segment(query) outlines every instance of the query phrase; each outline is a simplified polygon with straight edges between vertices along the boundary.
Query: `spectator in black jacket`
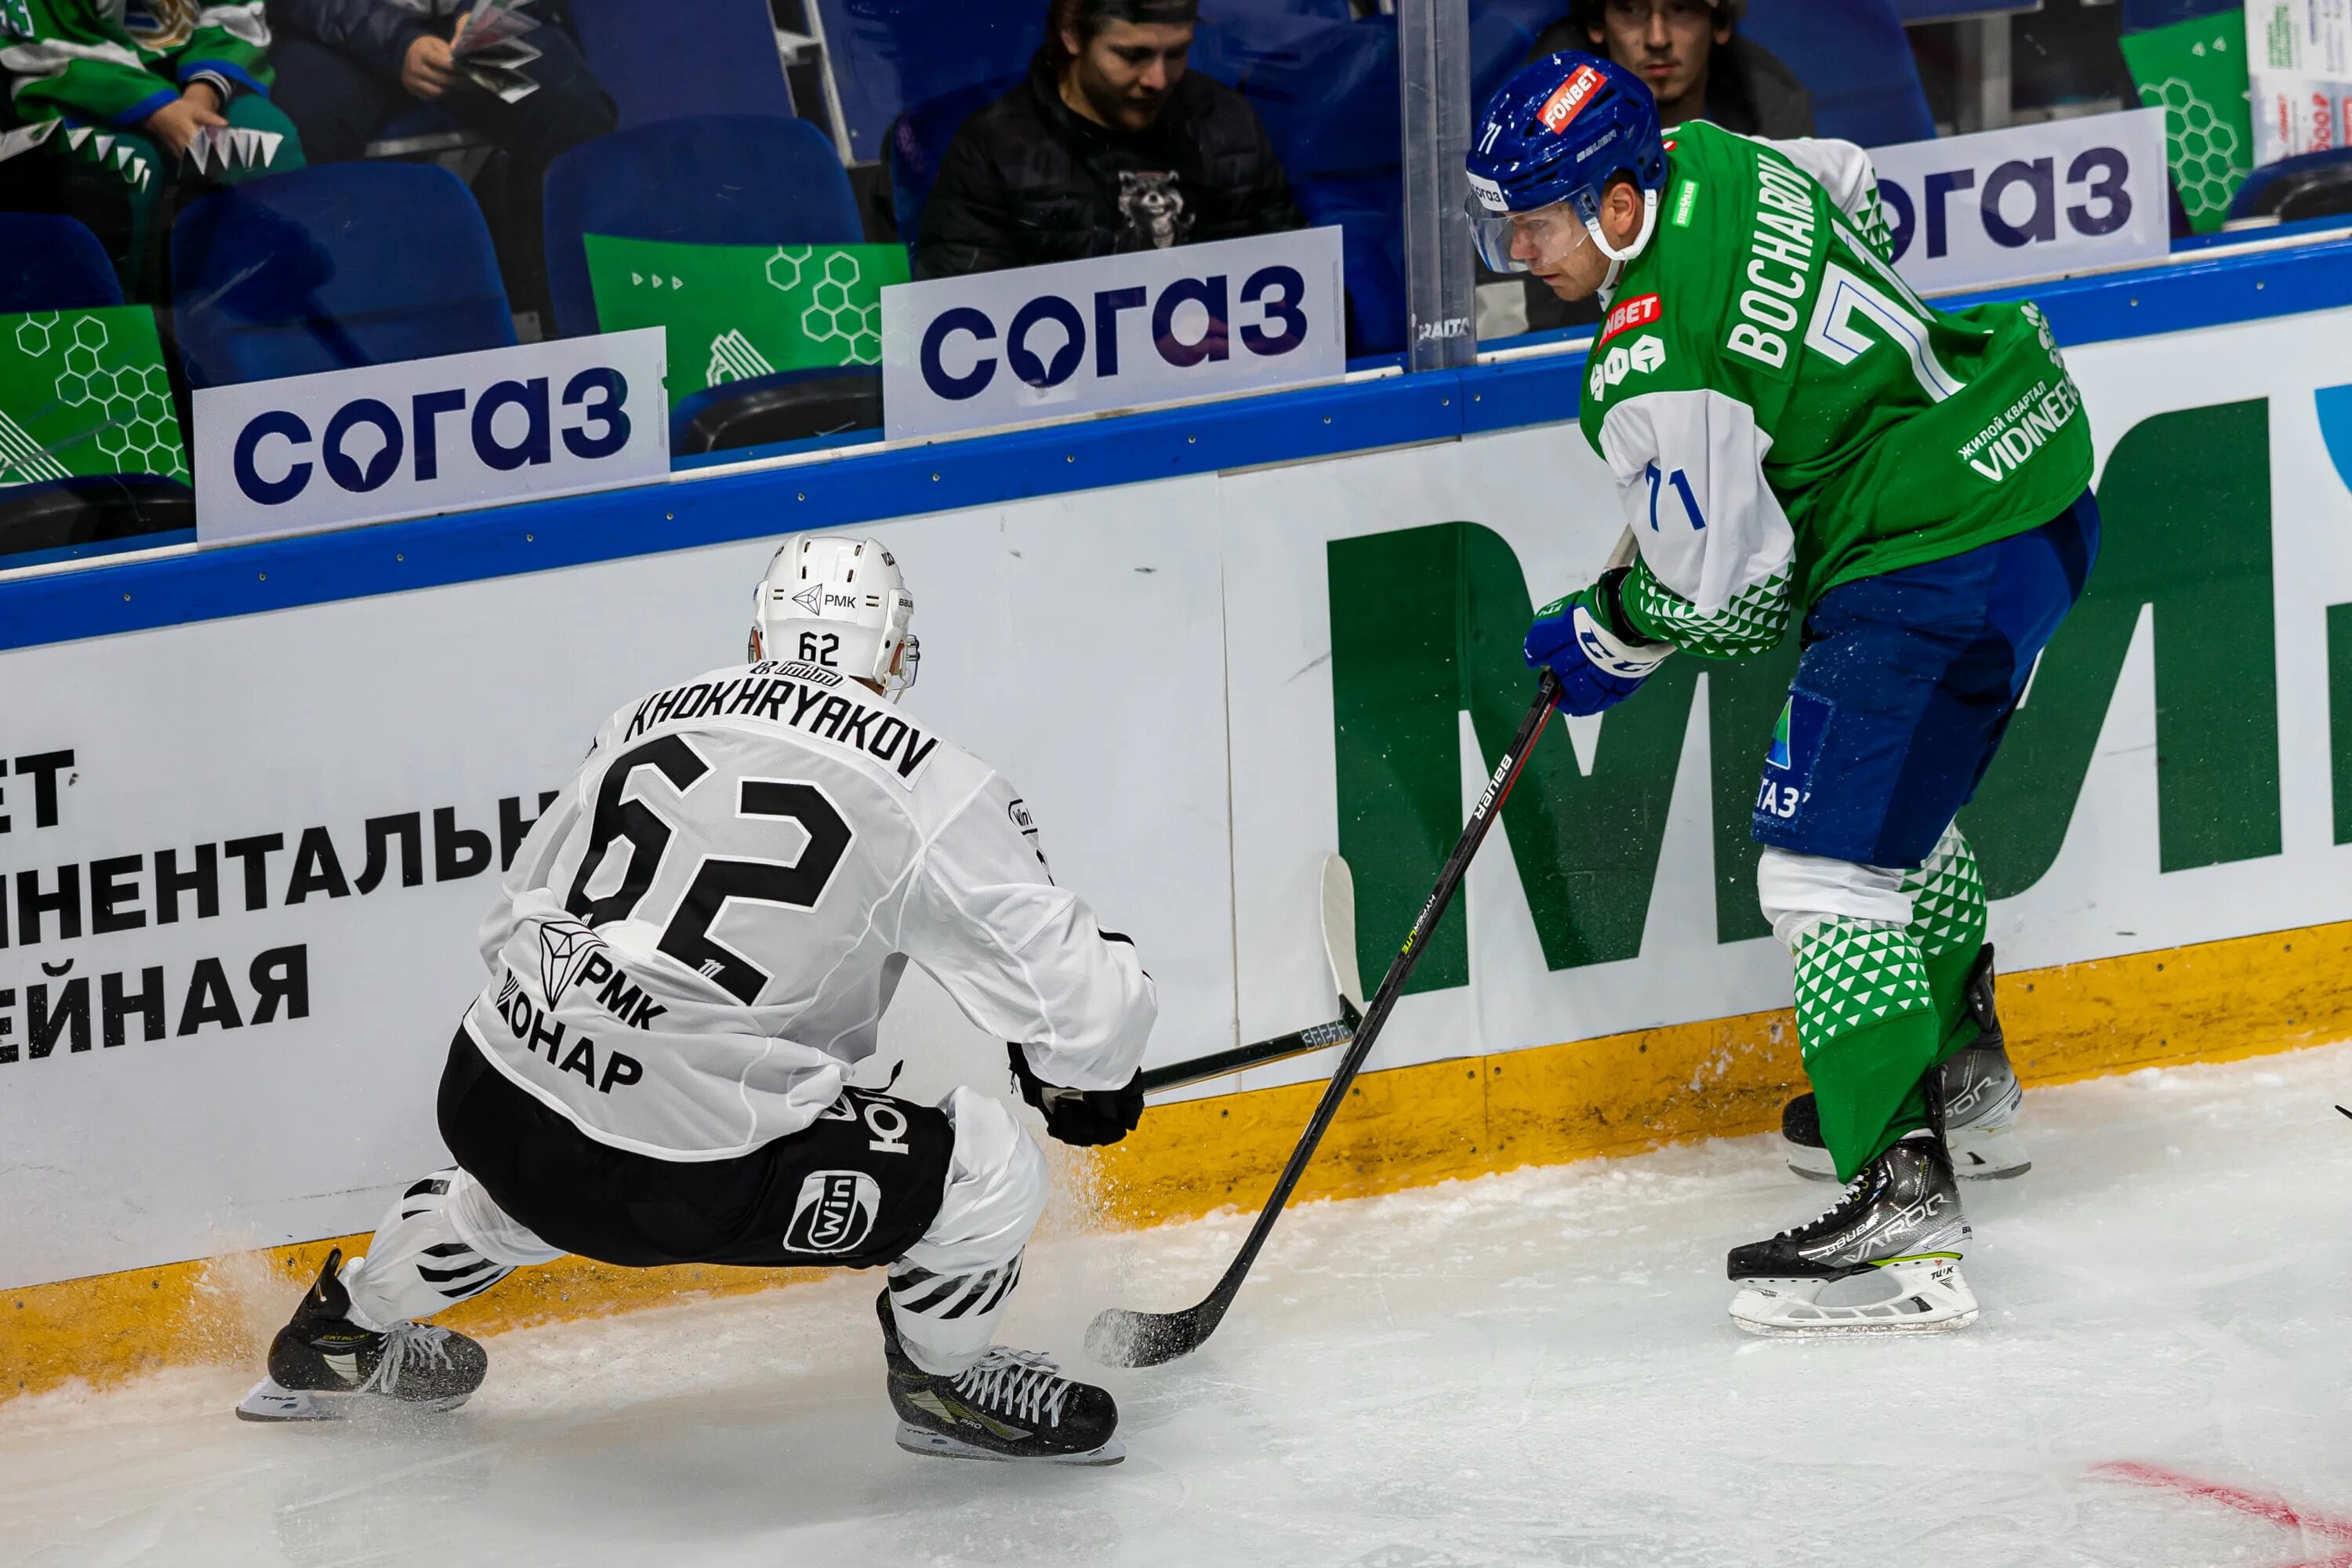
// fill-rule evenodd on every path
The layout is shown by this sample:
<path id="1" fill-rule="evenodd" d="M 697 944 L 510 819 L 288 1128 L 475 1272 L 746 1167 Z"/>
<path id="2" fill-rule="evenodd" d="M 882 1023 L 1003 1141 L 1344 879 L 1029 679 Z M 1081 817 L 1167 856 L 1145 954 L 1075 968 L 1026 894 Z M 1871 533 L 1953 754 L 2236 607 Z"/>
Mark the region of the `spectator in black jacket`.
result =
<path id="1" fill-rule="evenodd" d="M 1691 119 L 1702 119 L 1743 134 L 1785 139 L 1812 136 L 1815 125 L 1809 94 L 1789 68 L 1765 49 L 1737 33 L 1745 0 L 1572 0 L 1569 15 L 1540 32 L 1530 58 L 1571 49 L 1602 54 L 1644 79 L 1657 100 L 1662 125 L 1671 127 Z"/>
<path id="2" fill-rule="evenodd" d="M 1196 0 L 1052 0 L 1045 41 L 1022 84 L 968 120 L 951 141 L 923 212 L 912 268 L 917 278 L 932 278 L 1243 237 L 1304 226 L 1285 176 L 1256 116 L 1237 92 L 1187 68 Z"/>

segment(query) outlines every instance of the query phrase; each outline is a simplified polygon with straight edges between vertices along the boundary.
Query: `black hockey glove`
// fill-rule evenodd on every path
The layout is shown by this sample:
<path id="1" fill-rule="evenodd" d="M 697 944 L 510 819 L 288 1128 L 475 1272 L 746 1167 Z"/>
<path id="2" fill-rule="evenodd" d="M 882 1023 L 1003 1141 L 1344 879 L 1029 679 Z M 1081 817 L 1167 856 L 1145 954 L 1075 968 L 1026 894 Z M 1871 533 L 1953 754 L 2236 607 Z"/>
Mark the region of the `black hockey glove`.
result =
<path id="1" fill-rule="evenodd" d="M 1013 1079 L 1024 1100 L 1045 1116 L 1050 1136 L 1068 1145 L 1087 1147 L 1116 1143 L 1139 1124 L 1144 1107 L 1139 1071 L 1124 1088 L 1111 1090 L 1080 1090 L 1045 1083 L 1030 1068 L 1021 1045 L 1007 1045 Z"/>

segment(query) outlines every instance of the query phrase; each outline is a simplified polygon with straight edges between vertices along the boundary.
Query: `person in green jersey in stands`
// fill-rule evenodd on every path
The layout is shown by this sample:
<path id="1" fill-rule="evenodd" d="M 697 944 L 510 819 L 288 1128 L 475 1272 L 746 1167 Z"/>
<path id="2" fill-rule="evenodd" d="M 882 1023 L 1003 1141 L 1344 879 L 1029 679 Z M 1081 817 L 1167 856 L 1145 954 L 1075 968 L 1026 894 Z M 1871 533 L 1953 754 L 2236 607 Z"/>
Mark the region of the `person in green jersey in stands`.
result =
<path id="1" fill-rule="evenodd" d="M 2041 651 L 2082 591 L 2100 541 L 2088 421 L 2046 320 L 2031 302 L 1941 311 L 1924 304 L 1895 273 L 1868 156 L 1836 140 L 1764 142 L 1692 121 L 1663 140 L 1649 90 L 1618 66 L 1566 52 L 1527 66 L 1487 105 L 1467 158 L 1470 217 L 1488 265 L 1533 274 L 1564 299 L 1600 295 L 1605 313 L 1583 369 L 1580 426 L 1613 474 L 1628 528 L 1597 581 L 1537 612 L 1525 656 L 1561 678 L 1564 710 L 1593 715 L 1629 697 L 1666 657 L 1732 659 L 1769 651 L 1798 622 L 1802 661 L 1764 756 L 1754 813 L 1760 903 L 1793 960 L 1800 1045 L 1813 1092 L 1791 1103 L 1783 1122 L 1798 1164 L 1847 1184 L 1818 1220 L 1730 1252 L 1734 1321 L 1755 1332 L 1880 1331 L 1959 1328 L 1979 1312 L 1958 1267 L 1969 1236 L 1955 1173 L 2013 1175 L 2026 1165 L 2011 1131 L 2020 1096 L 1994 1014 L 1983 887 L 1955 816 L 1981 780 Z"/>

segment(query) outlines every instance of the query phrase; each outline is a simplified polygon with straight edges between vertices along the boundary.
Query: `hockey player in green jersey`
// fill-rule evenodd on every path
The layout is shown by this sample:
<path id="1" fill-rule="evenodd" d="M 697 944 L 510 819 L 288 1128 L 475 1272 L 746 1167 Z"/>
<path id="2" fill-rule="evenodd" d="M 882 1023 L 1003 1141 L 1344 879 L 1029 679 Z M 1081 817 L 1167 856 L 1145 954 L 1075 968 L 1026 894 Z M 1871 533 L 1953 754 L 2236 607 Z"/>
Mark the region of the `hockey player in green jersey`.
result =
<path id="1" fill-rule="evenodd" d="M 1675 651 L 1714 660 L 1765 653 L 1799 625 L 1802 659 L 1763 760 L 1754 814 L 1760 903 L 1794 962 L 1799 1039 L 1813 1093 L 1790 1105 L 1785 1132 L 1847 1186 L 1819 1220 L 1730 1253 L 1734 1321 L 1759 1333 L 1959 1328 L 1979 1310 L 1958 1266 L 1970 1234 L 1955 1179 L 1954 1150 L 1972 1174 L 2011 1174 L 2024 1167 L 2009 1132 L 2019 1097 L 1994 1016 L 1983 886 L 1955 816 L 1982 777 L 2041 650 L 2080 594 L 2099 546 L 2088 423 L 2046 321 L 2030 302 L 1943 312 L 1925 305 L 1893 269 L 1872 167 L 1861 149 L 1835 141 L 1767 142 L 1691 122 L 1663 141 L 1647 89 L 1616 66 L 1572 52 L 1528 66 L 1488 105 L 1469 154 L 1470 216 L 1489 265 L 1535 274 L 1566 299 L 1600 294 L 1606 311 L 1584 368 L 1580 426 L 1613 473 L 1628 529 L 1597 582 L 1540 610 L 1526 641 L 1528 664 L 1560 675 L 1565 710 L 1592 715 L 1622 700 Z"/>

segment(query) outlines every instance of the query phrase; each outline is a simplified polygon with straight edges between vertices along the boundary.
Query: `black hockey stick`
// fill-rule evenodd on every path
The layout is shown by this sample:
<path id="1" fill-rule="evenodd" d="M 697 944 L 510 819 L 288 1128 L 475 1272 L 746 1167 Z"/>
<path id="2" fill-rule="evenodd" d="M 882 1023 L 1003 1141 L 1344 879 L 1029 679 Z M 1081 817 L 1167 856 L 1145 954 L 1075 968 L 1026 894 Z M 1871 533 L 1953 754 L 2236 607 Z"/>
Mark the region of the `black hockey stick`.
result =
<path id="1" fill-rule="evenodd" d="M 1363 1016 L 1352 1004 L 1342 997 L 1342 1016 L 1339 1019 L 1299 1031 L 1142 1072 L 1139 1083 L 1144 1094 L 1181 1088 L 1320 1050 L 1352 1040 Z"/>
<path id="2" fill-rule="evenodd" d="M 1236 1258 L 1206 1298 L 1192 1309 L 1171 1313 L 1150 1313 L 1112 1307 L 1097 1315 L 1087 1334 L 1087 1351 L 1103 1364 L 1131 1367 L 1160 1364 L 1196 1350 L 1220 1324 L 1370 1052 L 1429 939 L 1451 902 L 1476 852 L 1554 710 L 1560 689 L 1558 676 L 1547 669 L 1534 702 L 1487 783 L 1431 893 L 1371 999 L 1360 1028 Z"/>
<path id="3" fill-rule="evenodd" d="M 1363 998 L 1356 954 L 1356 931 L 1352 876 L 1344 858 L 1336 854 L 1326 857 L 1321 878 L 1321 923 L 1327 968 L 1339 1001 L 1341 1016 L 1330 1022 L 1264 1041 L 1144 1071 L 1139 1083 L 1145 1093 L 1186 1086 L 1350 1042 L 1362 1018 Z"/>

